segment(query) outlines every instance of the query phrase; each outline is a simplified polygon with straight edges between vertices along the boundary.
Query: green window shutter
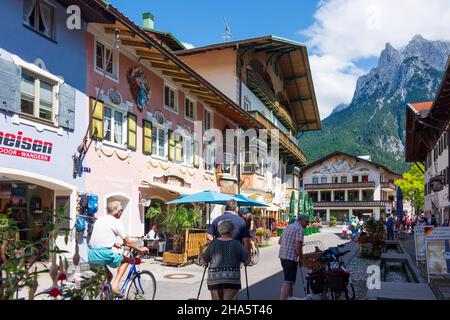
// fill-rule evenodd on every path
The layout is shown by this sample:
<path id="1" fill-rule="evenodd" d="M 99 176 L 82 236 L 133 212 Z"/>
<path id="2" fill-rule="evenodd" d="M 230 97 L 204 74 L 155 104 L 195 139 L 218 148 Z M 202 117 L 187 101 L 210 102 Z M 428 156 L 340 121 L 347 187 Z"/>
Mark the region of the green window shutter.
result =
<path id="1" fill-rule="evenodd" d="M 103 102 L 100 101 L 93 98 L 91 98 L 90 101 L 90 106 L 92 118 L 91 127 L 91 135 L 92 139 L 99 140 L 100 142 L 103 138 L 104 125 L 103 120 L 104 110 L 104 106 Z"/>
<path id="2" fill-rule="evenodd" d="M 147 155 L 151 155 L 152 153 L 152 124 L 150 121 L 144 120 L 143 121 L 143 153 Z"/>
<path id="3" fill-rule="evenodd" d="M 174 135 L 172 130 L 168 130 L 168 140 L 169 144 L 168 149 L 168 159 L 170 160 L 174 160 L 175 156 L 175 144 Z"/>
<path id="4" fill-rule="evenodd" d="M 195 169 L 200 167 L 200 155 L 199 144 L 197 140 L 195 138 L 193 141 L 193 159 Z"/>
<path id="5" fill-rule="evenodd" d="M 127 141 L 127 148 L 133 151 L 136 151 L 137 145 L 137 116 L 131 113 L 128 113 L 127 118 L 127 126 L 128 130 Z"/>

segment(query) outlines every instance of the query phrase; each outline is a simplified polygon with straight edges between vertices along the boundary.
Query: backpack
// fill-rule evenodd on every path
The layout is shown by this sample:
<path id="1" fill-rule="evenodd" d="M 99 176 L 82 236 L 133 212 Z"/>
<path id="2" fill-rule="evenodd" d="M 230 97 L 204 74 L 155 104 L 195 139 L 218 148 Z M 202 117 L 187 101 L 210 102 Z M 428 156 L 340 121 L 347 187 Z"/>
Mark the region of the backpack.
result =
<path id="1" fill-rule="evenodd" d="M 88 215 L 92 216 L 93 215 L 98 212 L 98 196 L 96 195 L 89 195 L 88 198 L 88 202 L 87 211 Z"/>
<path id="2" fill-rule="evenodd" d="M 84 233 L 86 231 L 87 227 L 87 223 L 86 219 L 82 216 L 78 216 L 76 220 L 76 224 L 75 227 L 77 233 Z"/>

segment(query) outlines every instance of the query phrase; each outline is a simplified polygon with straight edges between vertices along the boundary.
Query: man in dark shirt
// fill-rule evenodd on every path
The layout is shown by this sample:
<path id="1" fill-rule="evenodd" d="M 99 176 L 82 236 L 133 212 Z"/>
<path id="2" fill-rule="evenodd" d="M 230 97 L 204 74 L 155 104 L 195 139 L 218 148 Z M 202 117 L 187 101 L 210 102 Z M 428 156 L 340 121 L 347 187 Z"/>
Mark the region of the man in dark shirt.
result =
<path id="1" fill-rule="evenodd" d="M 394 240 L 394 222 L 391 216 L 389 216 L 388 221 L 387 219 L 386 225 L 388 240 Z"/>
<path id="2" fill-rule="evenodd" d="M 218 231 L 218 225 L 220 221 L 226 220 L 230 220 L 234 226 L 232 236 L 233 239 L 242 242 L 250 253 L 251 247 L 249 230 L 245 221 L 243 218 L 239 217 L 238 212 L 238 208 L 236 200 L 231 200 L 227 202 L 224 214 L 214 220 L 211 225 L 208 231 L 208 240 L 211 241 L 215 238 L 221 237 Z"/>

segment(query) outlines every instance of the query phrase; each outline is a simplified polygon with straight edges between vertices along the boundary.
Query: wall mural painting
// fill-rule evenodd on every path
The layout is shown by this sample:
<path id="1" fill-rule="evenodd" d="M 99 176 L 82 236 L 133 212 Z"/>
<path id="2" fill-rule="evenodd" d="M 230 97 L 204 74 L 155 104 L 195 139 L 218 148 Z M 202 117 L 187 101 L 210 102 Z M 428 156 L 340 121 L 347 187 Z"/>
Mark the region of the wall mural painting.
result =
<path id="1" fill-rule="evenodd" d="M 128 73 L 128 80 L 132 96 L 138 107 L 139 111 L 143 111 L 148 104 L 150 100 L 151 92 L 151 86 L 149 80 L 142 70 L 138 66 L 130 69 Z"/>
<path id="2" fill-rule="evenodd" d="M 315 174 L 345 174 L 353 172 L 357 170 L 358 164 L 356 161 L 352 160 L 350 161 L 345 158 L 335 158 L 329 161 L 329 163 L 324 165 L 320 167 L 318 171 L 312 173 Z"/>

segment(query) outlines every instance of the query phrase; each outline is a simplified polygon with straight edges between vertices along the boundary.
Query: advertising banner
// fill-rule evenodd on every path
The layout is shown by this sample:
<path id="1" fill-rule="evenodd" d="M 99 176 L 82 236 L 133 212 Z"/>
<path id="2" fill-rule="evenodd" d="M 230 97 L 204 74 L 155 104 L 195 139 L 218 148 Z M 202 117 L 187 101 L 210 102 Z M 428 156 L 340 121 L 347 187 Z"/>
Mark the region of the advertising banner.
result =
<path id="1" fill-rule="evenodd" d="M 450 228 L 435 228 L 429 235 L 425 237 L 426 245 L 426 251 L 427 269 L 429 278 L 432 276 L 450 276 Z"/>
<path id="2" fill-rule="evenodd" d="M 425 238 L 433 231 L 433 227 L 431 226 L 416 226 L 414 229 L 415 248 L 416 254 L 416 261 L 425 261 L 426 259 L 426 255 Z"/>

